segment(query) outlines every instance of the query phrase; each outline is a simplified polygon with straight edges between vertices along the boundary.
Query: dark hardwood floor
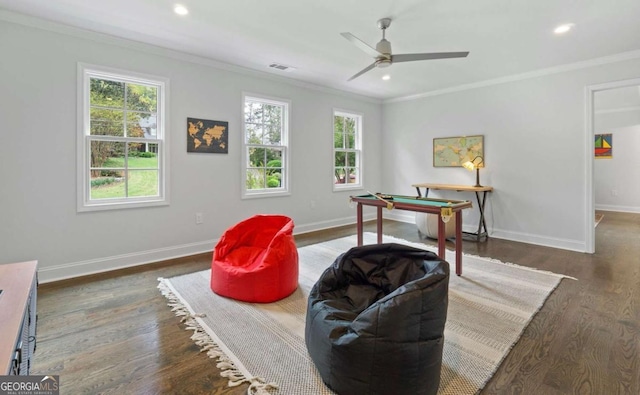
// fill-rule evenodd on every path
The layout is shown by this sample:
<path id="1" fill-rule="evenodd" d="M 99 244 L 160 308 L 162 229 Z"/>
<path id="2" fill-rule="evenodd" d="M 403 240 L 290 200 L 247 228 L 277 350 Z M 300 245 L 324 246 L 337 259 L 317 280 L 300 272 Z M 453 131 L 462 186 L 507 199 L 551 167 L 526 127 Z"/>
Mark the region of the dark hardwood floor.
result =
<path id="1" fill-rule="evenodd" d="M 640 215 L 605 212 L 604 218 L 596 229 L 596 253 L 592 255 L 496 239 L 481 243 L 464 241 L 464 252 L 574 276 L 578 281 L 564 279 L 531 323 L 481 394 L 640 394 Z M 210 266 L 211 253 L 107 273 L 40 285 L 38 299 L 38 342 L 32 374 L 60 374 L 61 394 L 244 394 L 248 386 L 228 388 L 226 379 L 220 377 L 214 362 L 198 350 L 190 339 L 190 335 L 166 305 L 166 301 L 156 288 L 158 277 L 169 277 L 205 269 Z M 302 246 L 355 233 L 355 225 L 297 236 L 297 244 Z M 414 224 L 385 221 L 384 233 L 416 242 L 420 241 Z M 367 224 L 367 231 L 375 231 L 374 224 Z"/>

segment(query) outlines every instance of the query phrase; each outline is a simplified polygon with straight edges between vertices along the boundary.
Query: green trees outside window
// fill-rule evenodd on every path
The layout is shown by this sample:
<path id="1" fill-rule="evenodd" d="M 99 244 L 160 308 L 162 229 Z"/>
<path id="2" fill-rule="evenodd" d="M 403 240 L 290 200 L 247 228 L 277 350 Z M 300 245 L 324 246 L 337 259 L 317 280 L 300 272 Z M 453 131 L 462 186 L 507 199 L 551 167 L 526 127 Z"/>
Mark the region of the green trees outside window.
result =
<path id="1" fill-rule="evenodd" d="M 360 184 L 360 173 L 361 167 L 360 160 L 360 140 L 361 116 L 336 111 L 334 114 L 334 139 L 334 166 L 335 184 L 353 185 Z"/>
<path id="2" fill-rule="evenodd" d="M 157 139 L 158 101 L 158 87 L 105 78 L 91 77 L 89 81 L 89 130 L 90 160 L 90 200 L 100 199 L 155 196 L 159 195 L 159 163 L 157 155 L 160 145 Z"/>
<path id="3" fill-rule="evenodd" d="M 286 156 L 286 131 L 287 104 L 274 101 L 247 97 L 245 101 L 244 116 L 246 160 L 245 167 L 246 171 L 245 186 L 247 191 L 273 190 L 285 188 Z"/>

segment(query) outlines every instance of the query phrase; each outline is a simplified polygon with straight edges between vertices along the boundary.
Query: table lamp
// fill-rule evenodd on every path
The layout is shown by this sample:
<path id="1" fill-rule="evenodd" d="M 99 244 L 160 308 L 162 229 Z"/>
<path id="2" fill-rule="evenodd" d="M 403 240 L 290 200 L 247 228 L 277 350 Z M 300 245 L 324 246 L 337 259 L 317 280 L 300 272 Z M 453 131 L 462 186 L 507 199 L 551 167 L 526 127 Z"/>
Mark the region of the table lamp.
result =
<path id="1" fill-rule="evenodd" d="M 461 165 L 465 168 L 471 171 L 476 170 L 476 183 L 475 187 L 482 187 L 479 180 L 479 169 L 480 167 L 484 167 L 483 163 L 484 163 L 483 157 L 479 155 L 470 161 L 465 162 Z"/>

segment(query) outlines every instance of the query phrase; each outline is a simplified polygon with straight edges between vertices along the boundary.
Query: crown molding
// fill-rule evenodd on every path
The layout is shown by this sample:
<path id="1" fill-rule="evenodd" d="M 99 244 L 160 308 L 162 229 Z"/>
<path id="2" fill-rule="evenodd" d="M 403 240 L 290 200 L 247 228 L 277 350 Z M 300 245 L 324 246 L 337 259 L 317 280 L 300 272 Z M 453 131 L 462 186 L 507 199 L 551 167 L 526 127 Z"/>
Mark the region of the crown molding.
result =
<path id="1" fill-rule="evenodd" d="M 345 97 L 356 99 L 375 104 L 383 104 L 410 101 L 447 94 L 535 78 L 640 58 L 640 50 L 636 50 L 574 63 L 568 64 L 487 80 L 417 94 L 386 99 L 377 98 L 333 87 L 315 84 L 291 78 L 221 62 L 214 59 L 191 54 L 129 39 L 121 38 L 59 23 L 6 10 L 0 10 L 0 19 L 5 21 L 39 29 L 118 46 L 151 54 L 188 62 L 248 76 L 257 77 L 302 88 Z"/>
<path id="2" fill-rule="evenodd" d="M 303 81 L 290 77 L 280 76 L 265 72 L 218 61 L 214 59 L 166 48 L 160 46 L 114 36 L 64 24 L 7 10 L 0 9 L 0 20 L 42 30 L 58 33 L 78 38 L 86 39 L 96 42 L 117 46 L 150 54 L 210 67 L 216 69 L 286 84 L 302 88 L 355 99 L 374 104 L 383 104 L 381 99 L 328 86 L 319 85 Z"/>
<path id="3" fill-rule="evenodd" d="M 535 71 L 507 76 L 478 82 L 469 84 L 465 84 L 448 88 L 412 95 L 383 100 L 383 104 L 417 100 L 424 98 L 436 96 L 502 84 L 546 76 L 556 74 L 588 68 L 640 58 L 640 50 L 635 50 L 614 55 L 607 56 L 584 61 L 541 69 Z"/>
<path id="4" fill-rule="evenodd" d="M 640 106 L 632 106 L 628 107 L 624 107 L 608 109 L 598 110 L 593 113 L 598 115 L 603 114 L 617 113 L 630 112 L 639 112 L 640 110 Z"/>

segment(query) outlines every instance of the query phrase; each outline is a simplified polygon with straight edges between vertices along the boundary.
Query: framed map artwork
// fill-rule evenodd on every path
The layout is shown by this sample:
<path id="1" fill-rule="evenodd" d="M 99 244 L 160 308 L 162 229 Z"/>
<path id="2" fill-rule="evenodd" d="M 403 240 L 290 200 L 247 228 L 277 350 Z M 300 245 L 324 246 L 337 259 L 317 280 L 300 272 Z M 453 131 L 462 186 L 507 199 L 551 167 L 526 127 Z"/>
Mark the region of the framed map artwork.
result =
<path id="1" fill-rule="evenodd" d="M 187 118 L 187 152 L 220 153 L 228 153 L 228 122 L 193 118 Z"/>
<path id="2" fill-rule="evenodd" d="M 595 143 L 594 154 L 596 159 L 612 159 L 612 150 L 613 146 L 612 139 L 612 134 L 595 134 Z"/>
<path id="3" fill-rule="evenodd" d="M 483 135 L 477 135 L 473 136 L 450 137 L 442 138 L 433 138 L 433 167 L 461 167 L 463 162 L 472 161 L 479 156 L 484 159 Z"/>

